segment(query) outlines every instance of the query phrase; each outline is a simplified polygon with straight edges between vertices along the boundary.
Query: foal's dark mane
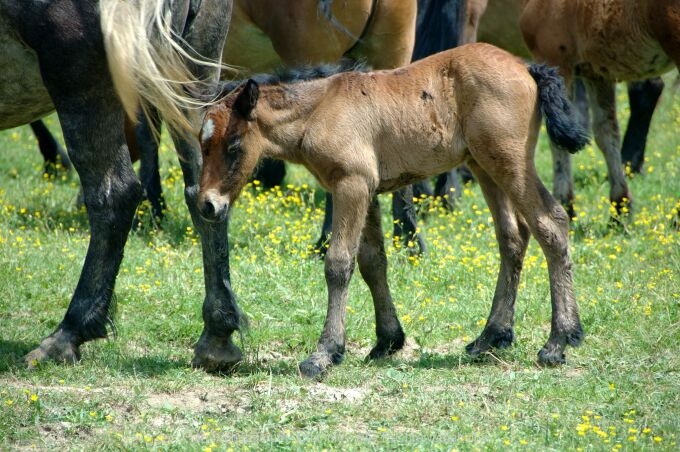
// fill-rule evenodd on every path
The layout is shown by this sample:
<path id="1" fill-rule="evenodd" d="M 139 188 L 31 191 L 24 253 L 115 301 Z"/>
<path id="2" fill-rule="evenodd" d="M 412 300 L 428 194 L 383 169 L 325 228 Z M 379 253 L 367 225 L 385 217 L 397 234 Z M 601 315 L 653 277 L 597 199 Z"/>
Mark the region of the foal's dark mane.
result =
<path id="1" fill-rule="evenodd" d="M 263 73 L 253 75 L 247 79 L 221 82 L 217 85 L 215 94 L 212 98 L 221 99 L 232 92 L 248 80 L 253 80 L 259 85 L 264 86 L 268 85 L 289 84 L 325 78 L 339 73 L 355 71 L 365 72 L 371 69 L 365 62 L 346 58 L 335 64 L 324 64 L 316 66 L 304 66 L 293 68 L 281 68 L 271 73 Z"/>

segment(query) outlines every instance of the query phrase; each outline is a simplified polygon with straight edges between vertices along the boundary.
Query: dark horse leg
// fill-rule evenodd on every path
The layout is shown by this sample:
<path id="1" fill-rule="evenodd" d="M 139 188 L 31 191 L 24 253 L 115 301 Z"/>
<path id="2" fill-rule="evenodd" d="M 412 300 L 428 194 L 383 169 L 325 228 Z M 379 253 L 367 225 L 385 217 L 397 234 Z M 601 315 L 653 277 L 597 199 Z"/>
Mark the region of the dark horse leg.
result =
<path id="1" fill-rule="evenodd" d="M 644 154 L 647 137 L 653 113 L 655 109 L 660 96 L 664 87 L 664 82 L 662 78 L 658 77 L 638 82 L 632 82 L 628 84 L 628 91 L 630 107 L 630 116 L 624 137 L 622 147 L 622 155 L 623 165 L 630 166 L 630 170 L 634 173 L 640 173 L 644 162 Z"/>
<path id="2" fill-rule="evenodd" d="M 252 177 L 252 179 L 261 181 L 263 189 L 270 189 L 276 186 L 281 186 L 286 174 L 286 169 L 284 161 L 280 160 L 265 158 L 258 165 Z"/>
<path id="3" fill-rule="evenodd" d="M 104 54 L 96 2 L 63 2 L 58 4 L 32 6 L 37 10 L 25 17 L 40 17 L 40 25 L 26 28 L 36 30 L 35 34 L 27 33 L 23 38 L 37 53 L 44 82 L 58 112 L 70 158 L 81 179 L 90 227 L 91 237 L 80 278 L 64 318 L 53 333 L 41 342 L 40 346 L 27 355 L 26 360 L 29 366 L 48 359 L 64 362 L 74 362 L 80 359 L 80 345 L 86 341 L 107 336 L 107 324 L 112 324 L 111 302 L 115 279 L 123 256 L 123 250 L 137 204 L 141 197 L 141 187 L 131 165 L 123 131 L 124 114 L 108 75 L 108 67 Z M 73 23 L 65 24 L 50 21 L 62 17 L 68 17 Z M 66 26 L 81 33 L 63 34 L 61 27 Z M 60 9 L 49 13 L 42 8 Z"/>
<path id="4" fill-rule="evenodd" d="M 362 234 L 358 257 L 359 270 L 364 280 L 370 289 L 375 311 L 377 343 L 369 354 L 369 359 L 378 359 L 389 355 L 402 348 L 405 341 L 405 336 L 397 316 L 387 281 L 387 260 L 385 252 L 384 237 L 381 222 L 380 205 L 375 197 L 369 207 L 366 222 Z"/>
<path id="5" fill-rule="evenodd" d="M 71 163 L 66 152 L 51 133 L 42 120 L 38 120 L 30 123 L 31 128 L 38 142 L 39 149 L 44 159 L 44 173 L 48 175 L 55 175 L 59 163 L 67 170 L 71 170 Z"/>
<path id="6" fill-rule="evenodd" d="M 578 346 L 584 337 L 573 292 L 572 269 L 568 245 L 569 219 L 565 211 L 548 192 L 538 178 L 533 168 L 524 168 L 524 174 L 508 172 L 506 167 L 501 168 L 482 153 L 476 153 L 475 158 L 479 159 L 471 167 L 481 187 L 493 216 L 501 259 L 501 264 L 491 310 L 486 326 L 479 337 L 465 348 L 469 354 L 476 356 L 492 347 L 509 346 L 513 339 L 514 306 L 522 264 L 530 232 L 539 243 L 547 261 L 550 284 L 552 312 L 550 338 L 538 353 L 539 363 L 547 365 L 559 364 L 565 361 L 564 352 L 566 345 Z M 523 181 L 517 184 L 512 181 Z"/>
<path id="7" fill-rule="evenodd" d="M 414 254 L 421 254 L 425 252 L 426 248 L 424 241 L 417 230 L 417 224 L 416 211 L 413 199 L 413 186 L 409 185 L 392 193 L 392 213 L 394 221 L 393 234 L 395 241 L 399 238 L 408 246 L 410 251 Z"/>
<path id="8" fill-rule="evenodd" d="M 162 220 L 166 208 L 166 204 L 163 196 L 159 168 L 159 143 L 161 128 L 161 121 L 156 110 L 149 107 L 148 113 L 148 117 L 140 113 L 137 123 L 134 128 L 134 138 L 140 162 L 139 176 L 141 181 L 144 195 L 149 201 L 152 207 L 152 213 L 154 220 L 158 223 Z"/>
<path id="9" fill-rule="evenodd" d="M 80 358 L 80 345 L 86 341 L 107 336 L 107 325 L 112 324 L 111 303 L 115 280 L 136 207 L 142 196 L 141 185 L 133 170 L 124 134 L 124 113 L 112 86 L 103 47 L 97 2 L 63 2 L 47 4 L 35 2 L 26 6 L 36 10 L 24 16 L 40 18 L 40 24 L 24 24 L 26 30 L 38 30 L 21 38 L 37 52 L 44 81 L 60 117 L 71 159 L 81 179 L 90 224 L 91 238 L 80 279 L 65 316 L 54 332 L 25 358 L 30 365 L 48 359 L 64 362 L 74 362 Z M 203 244 L 206 292 L 203 314 L 206 326 L 197 346 L 194 362 L 210 369 L 222 368 L 240 359 L 240 352 L 231 342 L 230 336 L 238 326 L 240 317 L 229 283 L 226 223 L 210 226 L 198 218 L 195 201 L 200 162 L 200 154 L 195 144 L 180 140 L 179 151 L 185 176 L 186 198 Z M 217 59 L 221 52 L 231 12 L 231 2 L 227 0 L 203 0 L 201 11 L 190 11 L 191 25 L 184 28 L 184 40 L 206 58 Z M 49 21 L 64 17 L 71 19 L 68 34 L 61 33 L 63 24 Z M 199 74 L 204 81 L 209 75 L 216 79 L 217 74 Z M 44 8 L 55 8 L 59 11 L 47 12 Z"/>
<path id="10" fill-rule="evenodd" d="M 610 200 L 615 206 L 617 214 L 624 214 L 632 207 L 633 199 L 627 183 L 621 157 L 621 150 L 620 131 L 616 115 L 615 83 L 601 79 L 588 78 L 584 80 L 588 93 L 589 102 L 593 118 L 593 131 L 596 142 L 606 160 L 610 190 Z"/>
<path id="11" fill-rule="evenodd" d="M 218 371 L 229 370 L 242 359 L 242 353 L 232 340 L 232 334 L 242 326 L 243 319 L 230 283 L 228 239 L 228 221 L 215 223 L 204 220 L 198 212 L 197 200 L 199 188 L 201 157 L 197 144 L 194 140 L 189 141 L 176 138 L 175 142 L 184 176 L 185 188 L 185 197 L 193 222 L 195 230 L 200 234 L 203 252 L 204 279 L 206 290 L 202 311 L 204 326 L 201 336 L 195 346 L 192 365 L 210 371 Z M 217 61 L 221 54 L 231 15 L 231 1 L 219 0 L 203 0 L 200 10 L 184 35 L 186 41 L 198 54 Z M 217 81 L 218 73 L 213 70 L 195 68 L 194 72 L 199 80 L 208 80 Z"/>

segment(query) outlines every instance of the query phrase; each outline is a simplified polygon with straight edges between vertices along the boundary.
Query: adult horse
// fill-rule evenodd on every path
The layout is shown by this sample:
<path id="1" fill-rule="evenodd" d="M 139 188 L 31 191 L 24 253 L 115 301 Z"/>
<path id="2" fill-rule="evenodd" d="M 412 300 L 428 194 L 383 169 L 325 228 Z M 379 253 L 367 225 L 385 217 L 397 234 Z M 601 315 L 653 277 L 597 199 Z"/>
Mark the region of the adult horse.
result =
<path id="1" fill-rule="evenodd" d="M 206 295 L 203 307 L 204 329 L 195 351 L 194 363 L 210 368 L 216 363 L 234 362 L 240 358 L 240 352 L 231 344 L 230 334 L 239 324 L 239 315 L 229 283 L 227 233 L 226 224 L 213 224 L 202 221 L 195 208 L 200 161 L 196 140 L 185 138 L 192 126 L 188 111 L 197 105 L 184 92 L 196 80 L 215 80 L 219 71 L 217 66 L 201 61 L 219 59 L 227 32 L 232 0 L 175 1 L 147 0 L 137 2 L 52 0 L 0 0 L 0 120 L 1 129 L 29 123 L 55 110 L 58 114 L 71 161 L 80 177 L 90 226 L 91 237 L 79 280 L 63 320 L 25 359 L 30 366 L 46 359 L 72 363 L 80 358 L 80 346 L 87 341 L 106 336 L 115 281 L 136 207 L 141 197 L 141 186 L 133 170 L 124 135 L 124 104 L 129 112 L 136 110 L 140 98 L 144 104 L 153 105 L 177 132 L 177 146 L 186 186 L 185 193 L 196 229 L 201 233 L 205 274 Z"/>
<path id="2" fill-rule="evenodd" d="M 605 2 L 590 0 L 523 0 L 525 3 L 519 21 L 525 42 L 536 60 L 558 66 L 568 83 L 578 76 L 586 85 L 593 118 L 594 139 L 606 158 L 610 188 L 610 199 L 619 213 L 626 212 L 632 200 L 622 165 L 619 128 L 616 117 L 615 82 L 620 81 L 640 80 L 656 76 L 680 65 L 680 0 L 612 0 Z M 573 184 L 569 154 L 553 148 L 555 177 L 554 194 L 567 206 L 573 206 Z"/>
<path id="3" fill-rule="evenodd" d="M 543 111 L 551 141 L 573 153 L 588 142 L 585 133 L 573 119 L 557 72 L 545 66 L 526 66 L 510 54 L 488 44 L 470 44 L 423 59 L 406 67 L 389 71 L 349 72 L 298 83 L 248 81 L 207 111 L 200 135 L 203 163 L 198 201 L 201 214 L 209 220 L 223 221 L 262 155 L 303 164 L 334 197 L 333 236 L 324 264 L 329 297 L 327 316 L 316 351 L 299 365 L 303 375 L 314 378 L 342 360 L 345 349 L 345 308 L 355 260 L 371 292 L 375 308 L 377 343 L 368 357 L 381 358 L 403 347 L 404 336 L 387 283 L 384 238 L 376 196 L 466 162 L 480 183 L 494 220 L 502 260 L 491 311 L 483 333 L 466 348 L 473 357 L 493 347 L 509 346 L 513 340 L 514 305 L 523 259 L 531 234 L 539 241 L 547 260 L 552 300 L 552 324 L 549 340 L 539 353 L 539 361 L 546 364 L 563 363 L 565 346 L 581 343 L 582 330 L 573 293 L 568 241 L 569 217 L 538 179 L 533 159 Z"/>
<path id="4" fill-rule="evenodd" d="M 526 45 L 519 24 L 521 14 L 526 2 L 525 0 L 495 0 L 487 4 L 487 0 L 468 0 L 468 9 L 472 14 L 469 23 L 467 32 L 476 34 L 478 41 L 487 42 L 505 49 L 516 55 L 529 59 L 533 57 Z M 644 155 L 647 137 L 653 113 L 664 86 L 663 78 L 654 77 L 641 81 L 628 81 L 627 86 L 630 109 L 630 115 L 621 147 L 622 163 L 630 168 L 631 173 L 640 173 L 644 163 Z M 574 90 L 574 101 L 580 108 L 584 116 L 584 121 L 588 122 L 588 102 L 584 86 L 576 79 L 577 84 Z M 475 21 L 475 15 L 481 15 L 481 20 Z M 559 177 L 565 177 L 557 171 Z"/>

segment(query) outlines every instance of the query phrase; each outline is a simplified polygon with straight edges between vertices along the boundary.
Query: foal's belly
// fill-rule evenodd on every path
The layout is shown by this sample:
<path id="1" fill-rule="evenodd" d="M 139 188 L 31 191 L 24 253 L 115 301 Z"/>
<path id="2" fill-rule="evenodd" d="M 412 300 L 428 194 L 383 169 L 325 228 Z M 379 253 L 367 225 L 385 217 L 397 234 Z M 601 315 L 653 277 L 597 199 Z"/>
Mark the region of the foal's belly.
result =
<path id="1" fill-rule="evenodd" d="M 0 19 L 0 89 L 0 130 L 7 129 L 29 123 L 53 111 L 54 107 L 47 91 L 42 82 L 35 53 L 20 42 L 10 31 L 8 25 Z"/>
<path id="2" fill-rule="evenodd" d="M 401 150 L 395 149 L 379 154 L 379 166 L 378 171 L 380 180 L 377 192 L 389 192 L 397 189 L 445 172 L 462 164 L 467 156 L 467 148 L 464 143 L 453 143 L 447 140 L 445 144 L 434 146 L 424 146 L 420 143 L 415 142 Z"/>

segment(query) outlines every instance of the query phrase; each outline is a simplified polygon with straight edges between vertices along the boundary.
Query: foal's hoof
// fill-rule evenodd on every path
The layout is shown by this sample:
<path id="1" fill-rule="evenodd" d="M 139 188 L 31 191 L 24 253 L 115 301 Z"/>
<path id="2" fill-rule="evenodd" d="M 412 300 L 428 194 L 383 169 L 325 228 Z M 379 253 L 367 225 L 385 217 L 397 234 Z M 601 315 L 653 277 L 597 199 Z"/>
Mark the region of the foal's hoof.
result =
<path id="1" fill-rule="evenodd" d="M 53 361 L 64 364 L 76 364 L 80 359 L 80 354 L 79 347 L 72 342 L 63 338 L 61 334 L 57 333 L 44 339 L 38 348 L 34 349 L 25 356 L 24 360 L 29 369 L 36 368 L 40 363 L 48 361 Z"/>
<path id="2" fill-rule="evenodd" d="M 241 350 L 232 342 L 230 338 L 224 339 L 206 339 L 203 335 L 194 348 L 194 357 L 191 363 L 192 367 L 196 368 L 200 368 L 208 372 L 230 372 L 243 358 Z"/>
<path id="3" fill-rule="evenodd" d="M 368 359 L 373 360 L 385 358 L 402 349 L 405 343 L 405 333 L 400 329 L 391 337 L 378 337 L 377 343 L 368 355 Z"/>
<path id="4" fill-rule="evenodd" d="M 341 362 L 341 357 L 336 363 L 329 353 L 325 352 L 314 352 L 305 360 L 299 364 L 299 368 L 300 374 L 304 377 L 312 379 L 319 379 L 329 370 L 332 365 Z"/>
<path id="5" fill-rule="evenodd" d="M 465 349 L 468 354 L 472 357 L 477 357 L 483 353 L 487 352 L 490 348 L 495 348 L 499 349 L 511 346 L 514 340 L 514 333 L 512 328 L 501 330 L 494 330 L 487 327 L 477 339 L 467 345 Z"/>

